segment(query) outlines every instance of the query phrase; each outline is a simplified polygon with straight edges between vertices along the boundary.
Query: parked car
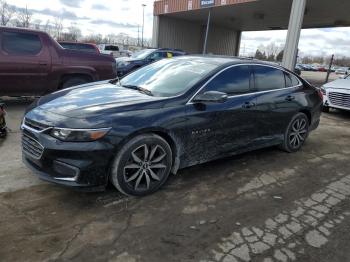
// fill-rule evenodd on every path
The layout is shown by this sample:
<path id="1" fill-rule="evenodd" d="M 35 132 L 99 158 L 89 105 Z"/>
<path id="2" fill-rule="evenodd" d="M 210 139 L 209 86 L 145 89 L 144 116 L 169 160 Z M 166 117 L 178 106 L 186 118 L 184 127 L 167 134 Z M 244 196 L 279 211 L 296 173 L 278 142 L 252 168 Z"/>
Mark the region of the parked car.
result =
<path id="1" fill-rule="evenodd" d="M 123 76 L 131 72 L 144 66 L 159 60 L 166 58 L 170 58 L 178 56 L 181 56 L 186 54 L 183 50 L 162 48 L 160 49 L 146 49 L 136 52 L 129 58 L 120 58 L 116 59 L 117 63 L 117 73 L 119 77 Z"/>
<path id="2" fill-rule="evenodd" d="M 348 75 L 349 73 L 349 68 L 345 67 L 340 67 L 342 68 L 339 68 L 334 72 L 338 75 Z"/>
<path id="3" fill-rule="evenodd" d="M 326 84 L 321 88 L 323 95 L 324 106 L 323 108 L 324 112 L 329 112 L 330 108 L 334 108 L 342 110 L 350 110 L 350 76 L 347 76 L 343 79 L 339 79 L 332 82 Z"/>
<path id="4" fill-rule="evenodd" d="M 0 27 L 0 81 L 1 85 L 0 90 L 0 95 L 14 96 L 33 95 L 38 96 L 83 83 L 114 78 L 116 75 L 116 62 L 112 57 L 62 48 L 57 42 L 46 33 L 40 31 L 17 28 Z"/>
<path id="5" fill-rule="evenodd" d="M 294 71 L 296 74 L 300 76 L 302 71 L 302 67 L 300 65 L 296 65 Z"/>
<path id="6" fill-rule="evenodd" d="M 98 48 L 95 44 L 89 43 L 70 42 L 65 41 L 60 41 L 58 42 L 63 48 L 68 49 L 76 50 L 93 53 L 100 54 L 100 52 Z"/>
<path id="7" fill-rule="evenodd" d="M 220 57 L 184 56 L 171 59 L 165 59 L 151 64 L 133 72 L 121 79 L 88 84 L 53 93 L 38 100 L 25 116 L 22 127 L 23 131 L 22 147 L 24 163 L 43 179 L 68 186 L 100 189 L 105 187 L 109 181 L 124 194 L 141 196 L 155 192 L 164 184 L 170 173 L 175 173 L 182 168 L 260 148 L 277 145 L 287 152 L 296 152 L 302 147 L 310 132 L 315 129 L 319 124 L 322 107 L 322 93 L 298 76 L 284 68 L 255 60 Z"/>
<path id="8" fill-rule="evenodd" d="M 108 44 L 99 44 L 98 47 L 101 53 L 103 54 L 107 54 L 113 56 L 114 58 L 121 57 L 125 56 L 125 55 L 120 47 L 116 45 Z"/>

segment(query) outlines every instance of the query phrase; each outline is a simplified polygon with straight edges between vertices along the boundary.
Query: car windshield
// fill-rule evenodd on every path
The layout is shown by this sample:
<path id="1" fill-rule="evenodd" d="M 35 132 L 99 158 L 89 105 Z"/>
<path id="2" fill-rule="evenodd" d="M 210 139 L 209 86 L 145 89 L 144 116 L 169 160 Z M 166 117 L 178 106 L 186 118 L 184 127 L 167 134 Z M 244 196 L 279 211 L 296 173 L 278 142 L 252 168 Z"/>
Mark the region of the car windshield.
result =
<path id="1" fill-rule="evenodd" d="M 194 59 L 193 60 L 175 59 L 165 59 L 144 67 L 126 76 L 120 81 L 120 85 L 138 87 L 151 92 L 153 96 L 162 97 L 172 97 L 184 93 L 206 76 L 209 73 L 217 67 L 217 64 L 212 64 Z"/>
<path id="2" fill-rule="evenodd" d="M 153 49 L 145 49 L 134 53 L 131 57 L 137 59 L 144 59 L 153 52 L 156 50 Z"/>

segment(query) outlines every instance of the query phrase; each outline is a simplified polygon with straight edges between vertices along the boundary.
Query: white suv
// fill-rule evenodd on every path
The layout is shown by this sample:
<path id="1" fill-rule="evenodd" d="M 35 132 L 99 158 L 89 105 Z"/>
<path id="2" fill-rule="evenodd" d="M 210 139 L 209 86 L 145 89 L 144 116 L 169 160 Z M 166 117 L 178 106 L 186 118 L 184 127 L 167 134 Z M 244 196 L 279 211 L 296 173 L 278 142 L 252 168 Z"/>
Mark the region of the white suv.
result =
<path id="1" fill-rule="evenodd" d="M 348 76 L 343 79 L 339 79 L 329 83 L 325 84 L 321 89 L 323 94 L 324 106 L 324 111 L 327 112 L 329 111 L 329 108 L 334 108 L 344 110 L 350 110 L 350 76 Z"/>

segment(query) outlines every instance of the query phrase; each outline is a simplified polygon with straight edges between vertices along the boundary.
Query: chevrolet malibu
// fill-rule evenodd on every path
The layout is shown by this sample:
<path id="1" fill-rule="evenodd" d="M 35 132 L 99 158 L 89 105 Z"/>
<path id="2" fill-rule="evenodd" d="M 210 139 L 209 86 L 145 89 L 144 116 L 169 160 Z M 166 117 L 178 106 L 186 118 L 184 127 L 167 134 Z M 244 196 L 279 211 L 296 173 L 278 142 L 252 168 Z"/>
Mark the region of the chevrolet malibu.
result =
<path id="1" fill-rule="evenodd" d="M 218 57 L 187 56 L 157 62 L 142 68 L 120 79 L 82 85 L 63 90 L 43 97 L 37 101 L 28 109 L 22 124 L 23 135 L 22 139 L 23 159 L 26 165 L 43 179 L 60 184 L 93 190 L 102 189 L 110 182 L 124 194 L 141 196 L 155 192 L 165 183 L 170 173 L 176 173 L 179 169 L 248 151 L 276 145 L 288 152 L 296 152 L 302 147 L 310 132 L 318 127 L 322 108 L 322 93 L 298 76 L 282 67 L 254 60 Z"/>

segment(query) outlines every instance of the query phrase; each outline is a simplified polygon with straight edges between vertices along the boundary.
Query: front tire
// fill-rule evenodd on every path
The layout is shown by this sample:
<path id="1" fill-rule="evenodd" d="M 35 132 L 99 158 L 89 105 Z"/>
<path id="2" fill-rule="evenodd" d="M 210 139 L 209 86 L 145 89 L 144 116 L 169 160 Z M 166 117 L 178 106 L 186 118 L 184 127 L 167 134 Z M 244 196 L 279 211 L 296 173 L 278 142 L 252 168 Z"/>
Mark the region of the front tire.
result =
<path id="1" fill-rule="evenodd" d="M 164 139 L 157 135 L 153 134 L 144 134 L 136 137 L 127 142 L 118 153 L 112 165 L 110 179 L 113 185 L 123 194 L 135 196 L 144 196 L 155 192 L 166 182 L 172 167 L 172 151 L 170 146 Z"/>
<path id="2" fill-rule="evenodd" d="M 322 111 L 326 113 L 329 113 L 330 112 L 330 108 L 327 106 L 323 106 Z"/>
<path id="3" fill-rule="evenodd" d="M 303 113 L 298 113 L 293 117 L 288 126 L 286 131 L 285 132 L 283 144 L 281 145 L 281 149 L 289 153 L 296 152 L 301 149 L 301 148 L 304 144 L 306 139 L 307 139 L 309 132 L 309 120 L 307 116 Z"/>

